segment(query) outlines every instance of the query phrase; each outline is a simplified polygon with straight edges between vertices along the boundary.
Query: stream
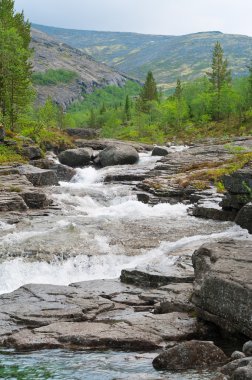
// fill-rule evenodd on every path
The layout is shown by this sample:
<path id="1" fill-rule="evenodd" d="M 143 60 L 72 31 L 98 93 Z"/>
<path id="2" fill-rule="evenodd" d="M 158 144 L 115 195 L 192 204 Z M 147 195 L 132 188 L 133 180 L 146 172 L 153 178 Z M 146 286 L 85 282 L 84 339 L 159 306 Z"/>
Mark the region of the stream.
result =
<path id="1" fill-rule="evenodd" d="M 75 282 L 99 279 L 111 279 L 119 277 L 122 269 L 136 267 L 142 270 L 154 269 L 159 272 L 165 268 L 167 274 L 171 270 L 175 261 L 182 255 L 189 257 L 203 243 L 215 238 L 226 237 L 241 239 L 248 239 L 248 233 L 230 222 L 220 222 L 195 218 L 187 214 L 188 204 L 160 204 L 152 206 L 138 202 L 132 184 L 122 183 L 105 183 L 104 179 L 109 175 L 124 173 L 137 173 L 142 174 L 154 167 L 158 157 L 151 157 L 149 153 L 141 153 L 139 163 L 133 166 L 111 167 L 100 169 L 89 167 L 77 170 L 77 174 L 70 183 L 61 182 L 60 186 L 48 189 L 56 207 L 49 210 L 46 216 L 33 212 L 16 224 L 10 225 L 0 220 L 0 294 L 11 292 L 24 284 L 35 283 L 48 283 L 58 285 L 66 285 Z M 131 379 L 172 379 L 176 380 L 199 379 L 209 379 L 214 374 L 206 372 L 201 373 L 189 372 L 181 374 L 159 373 L 152 368 L 150 357 L 146 354 L 118 352 L 70 352 L 62 350 L 45 351 L 18 354 L 14 351 L 4 350 L 0 351 L 0 379 L 58 379 L 62 380 Z M 149 354 L 152 358 L 157 354 Z"/>

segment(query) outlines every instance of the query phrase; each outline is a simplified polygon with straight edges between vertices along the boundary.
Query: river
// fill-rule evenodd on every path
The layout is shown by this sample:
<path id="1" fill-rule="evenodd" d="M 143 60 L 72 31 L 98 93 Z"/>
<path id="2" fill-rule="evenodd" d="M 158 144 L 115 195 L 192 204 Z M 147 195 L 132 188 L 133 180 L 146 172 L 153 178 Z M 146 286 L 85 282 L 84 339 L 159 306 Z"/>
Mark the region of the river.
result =
<path id="1" fill-rule="evenodd" d="M 157 158 L 151 157 L 149 153 L 142 153 L 138 165 L 97 169 L 90 167 L 77 170 L 77 174 L 70 183 L 61 183 L 59 187 L 48 188 L 55 205 L 44 215 L 38 212 L 32 212 L 16 224 L 9 225 L 6 221 L 0 221 L 0 294 L 11 292 L 24 284 L 35 283 L 48 283 L 58 285 L 65 285 L 75 282 L 97 279 L 110 279 L 119 277 L 122 269 L 131 268 L 164 270 L 168 272 L 180 255 L 189 257 L 201 244 L 214 238 L 227 237 L 242 239 L 248 238 L 248 233 L 230 222 L 220 222 L 195 218 L 187 214 L 188 204 L 160 204 L 152 206 L 138 202 L 134 185 L 127 183 L 104 183 L 104 179 L 109 175 L 132 172 L 142 174 L 155 166 Z M 1 350 L 0 355 L 0 379 L 59 379 L 63 380 L 98 379 L 208 379 L 210 374 L 190 372 L 183 374 L 156 373 L 148 356 L 133 353 L 111 352 L 90 352 L 44 351 L 19 355 L 13 351 Z M 13 372 L 16 365 L 23 377 L 15 377 Z M 37 373 L 29 376 L 29 369 L 36 369 Z"/>

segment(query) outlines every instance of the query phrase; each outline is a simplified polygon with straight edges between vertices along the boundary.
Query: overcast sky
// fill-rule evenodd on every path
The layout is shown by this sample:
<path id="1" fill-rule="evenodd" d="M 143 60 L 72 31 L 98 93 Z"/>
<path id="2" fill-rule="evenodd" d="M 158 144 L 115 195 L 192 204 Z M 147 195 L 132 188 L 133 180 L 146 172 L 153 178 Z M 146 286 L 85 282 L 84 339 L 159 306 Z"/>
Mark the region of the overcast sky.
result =
<path id="1" fill-rule="evenodd" d="M 144 33 L 178 35 L 203 31 L 217 30 L 227 33 L 243 34 L 252 36 L 252 0 L 15 0 L 16 10 L 24 10 L 25 14 L 32 22 L 46 25 L 77 29 L 109 31 L 124 31 Z"/>

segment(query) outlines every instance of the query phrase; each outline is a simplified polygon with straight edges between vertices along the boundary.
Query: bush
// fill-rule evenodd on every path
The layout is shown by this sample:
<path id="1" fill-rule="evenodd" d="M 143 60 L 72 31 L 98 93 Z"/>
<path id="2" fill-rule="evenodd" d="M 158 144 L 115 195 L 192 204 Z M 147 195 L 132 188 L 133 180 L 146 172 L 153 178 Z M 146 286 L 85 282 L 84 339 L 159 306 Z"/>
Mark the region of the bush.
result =
<path id="1" fill-rule="evenodd" d="M 42 72 L 33 73 L 32 78 L 33 83 L 36 85 L 46 85 L 44 86 L 56 85 L 60 83 L 69 83 L 76 79 L 78 75 L 76 72 L 68 70 L 62 69 L 49 69 L 48 71 Z"/>

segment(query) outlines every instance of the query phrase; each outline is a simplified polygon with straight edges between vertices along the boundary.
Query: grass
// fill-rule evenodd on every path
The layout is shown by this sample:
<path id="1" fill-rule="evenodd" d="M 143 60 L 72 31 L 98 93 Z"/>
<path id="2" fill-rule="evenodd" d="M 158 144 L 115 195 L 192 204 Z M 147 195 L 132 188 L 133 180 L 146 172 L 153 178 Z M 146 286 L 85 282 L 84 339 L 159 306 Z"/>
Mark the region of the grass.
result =
<path id="1" fill-rule="evenodd" d="M 0 145 L 0 165 L 12 163 L 16 162 L 17 163 L 21 163 L 25 162 L 25 160 L 21 155 L 17 154 L 13 148 L 4 145 Z"/>
<path id="2" fill-rule="evenodd" d="M 77 73 L 73 71 L 62 69 L 49 69 L 48 71 L 42 72 L 33 73 L 32 76 L 32 80 L 35 85 L 43 85 L 45 86 L 56 85 L 60 83 L 69 83 L 71 82 L 78 77 Z"/>

